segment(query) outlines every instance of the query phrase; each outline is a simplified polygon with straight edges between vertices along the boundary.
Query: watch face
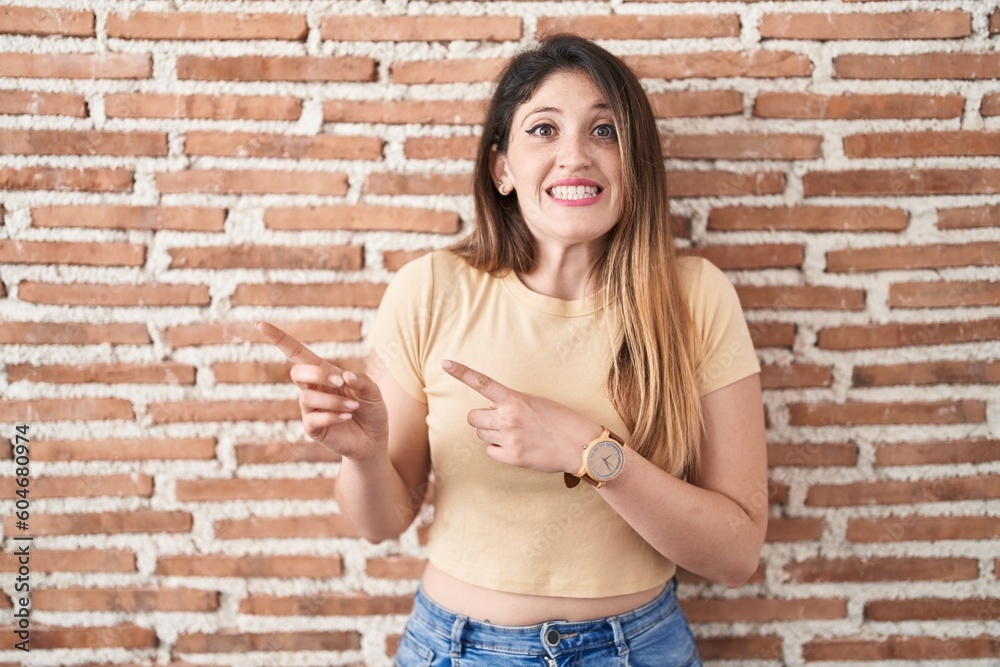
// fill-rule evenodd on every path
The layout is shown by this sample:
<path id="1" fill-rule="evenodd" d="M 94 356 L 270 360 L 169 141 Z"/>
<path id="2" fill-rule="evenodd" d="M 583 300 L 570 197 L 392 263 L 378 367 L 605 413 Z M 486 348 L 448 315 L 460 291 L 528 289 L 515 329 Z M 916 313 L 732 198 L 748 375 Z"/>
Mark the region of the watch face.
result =
<path id="1" fill-rule="evenodd" d="M 617 443 L 610 441 L 602 441 L 593 446 L 588 456 L 588 466 L 592 476 L 600 480 L 607 480 L 616 476 L 623 466 L 623 453 L 621 448 Z"/>

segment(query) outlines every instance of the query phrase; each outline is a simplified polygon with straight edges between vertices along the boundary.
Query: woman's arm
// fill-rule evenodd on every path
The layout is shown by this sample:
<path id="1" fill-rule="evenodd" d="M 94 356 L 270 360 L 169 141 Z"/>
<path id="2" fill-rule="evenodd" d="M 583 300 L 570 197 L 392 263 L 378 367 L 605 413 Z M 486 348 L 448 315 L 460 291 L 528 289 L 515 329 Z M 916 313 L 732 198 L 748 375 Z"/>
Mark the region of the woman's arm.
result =
<path id="1" fill-rule="evenodd" d="M 734 587 L 745 583 L 757 568 L 767 524 L 768 505 L 765 431 L 759 374 L 755 374 L 703 396 L 702 403 L 706 430 L 701 452 L 702 460 L 699 475 L 689 483 L 674 477 L 630 450 L 626 450 L 624 469 L 618 477 L 598 490 L 607 502 L 655 549 L 683 568 L 708 579 Z"/>
<path id="2" fill-rule="evenodd" d="M 651 546 L 681 567 L 711 580 L 738 587 L 755 572 L 766 530 L 768 510 L 765 432 L 758 372 L 702 397 L 705 428 L 699 477 L 688 482 L 675 477 L 626 448 L 624 469 L 617 477 L 597 491 Z M 487 455 L 500 462 L 546 472 L 578 472 L 582 445 L 601 434 L 601 425 L 557 402 L 511 389 L 457 362 L 444 361 L 444 370 L 494 403 L 489 408 L 472 410 L 467 419 L 487 446 Z"/>
<path id="3" fill-rule="evenodd" d="M 341 511 L 368 541 L 375 542 L 396 538 L 410 526 L 419 511 L 427 491 L 430 463 L 426 417 L 427 405 L 410 396 L 374 356 L 369 359 L 369 374 L 379 387 L 388 412 L 388 440 L 376 447 L 373 455 L 363 460 L 343 458 L 335 490 L 335 496 Z"/>

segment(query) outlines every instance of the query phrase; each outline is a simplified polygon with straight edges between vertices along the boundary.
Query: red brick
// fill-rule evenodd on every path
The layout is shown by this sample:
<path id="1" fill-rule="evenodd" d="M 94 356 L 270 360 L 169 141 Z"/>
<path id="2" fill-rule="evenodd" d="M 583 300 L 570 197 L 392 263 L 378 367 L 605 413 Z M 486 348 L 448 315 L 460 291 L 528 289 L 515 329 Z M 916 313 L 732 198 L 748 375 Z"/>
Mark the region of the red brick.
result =
<path id="1" fill-rule="evenodd" d="M 821 539 L 823 523 L 820 518 L 785 518 L 769 517 L 765 541 L 769 543 L 778 542 L 815 541 Z"/>
<path id="2" fill-rule="evenodd" d="M 113 13 L 108 15 L 107 22 L 108 36 L 114 38 L 149 40 L 289 40 L 304 41 L 308 33 L 305 17 L 300 15 L 288 15 L 272 13 L 214 12 L 154 12 L 134 11 L 125 15 Z"/>
<path id="3" fill-rule="evenodd" d="M 371 173 L 367 175 L 363 191 L 367 194 L 416 195 L 472 195 L 473 187 L 471 174 L 412 174 L 390 173 Z"/>
<path id="4" fill-rule="evenodd" d="M 516 41 L 522 38 L 522 22 L 520 18 L 509 16 L 381 16 L 338 15 L 326 17 L 320 25 L 320 37 L 325 40 L 348 41 L 449 41 L 453 40 Z"/>
<path id="5" fill-rule="evenodd" d="M 802 599 L 731 598 L 733 599 L 698 599 L 684 600 L 681 605 L 689 621 L 695 623 L 719 622 L 723 623 L 740 622 L 793 621 L 808 620 L 829 620 L 846 618 L 847 608 L 847 601 L 843 599 L 808 598 Z"/>
<path id="6" fill-rule="evenodd" d="M 943 599 L 922 598 L 918 599 L 892 600 L 872 600 L 865 605 L 865 616 L 866 620 L 883 621 L 923 620 L 934 621 L 950 620 L 991 621 L 1000 617 L 1000 602 L 994 598 L 986 599 Z"/>
<path id="7" fill-rule="evenodd" d="M 196 231 L 211 232 L 223 232 L 226 213 L 225 208 L 172 206 L 147 206 L 84 205 L 80 206 L 45 206 L 31 208 L 33 227 L 77 227 L 123 229 Z"/>
<path id="8" fill-rule="evenodd" d="M 906 269 L 957 267 L 968 266 L 993 266 L 1000 255 L 1000 242 L 981 242 L 964 244 L 941 244 L 917 246 L 893 246 L 866 248 L 851 248 L 831 251 L 826 254 L 828 272 L 849 272 Z"/>
<path id="9" fill-rule="evenodd" d="M 851 79 L 971 79 L 994 79 L 1000 77 L 1000 53 L 953 52 L 955 53 L 927 53 L 900 55 L 845 54 L 834 57 L 833 62 L 835 77 Z"/>
<path id="10" fill-rule="evenodd" d="M 190 532 L 192 525 L 192 517 L 189 512 L 179 511 L 161 511 L 134 509 L 121 512 L 76 513 L 62 514 L 41 514 L 33 513 L 31 519 L 31 531 L 34 536 L 52 535 L 127 534 L 182 533 Z M 4 530 L 7 535 L 13 532 L 14 517 L 4 518 Z"/>
<path id="11" fill-rule="evenodd" d="M 708 230 L 729 230 L 733 231 L 754 230 L 854 231 L 901 231 L 909 225 L 906 210 L 886 207 L 849 207 L 799 206 L 786 208 L 776 207 L 727 207 L 711 209 L 708 221 Z"/>
<path id="12" fill-rule="evenodd" d="M 777 482 L 773 480 L 768 480 L 768 488 L 769 504 L 778 505 L 782 505 L 788 503 L 788 484 Z"/>
<path id="13" fill-rule="evenodd" d="M 1000 339 L 1000 318 L 968 321 L 933 323 L 894 323 L 882 325 L 844 325 L 822 329 L 818 332 L 817 346 L 822 349 L 860 349 L 964 343 Z"/>
<path id="14" fill-rule="evenodd" d="M 50 549 L 38 550 L 31 548 L 30 565 L 32 571 L 43 572 L 106 572 L 129 573 L 137 572 L 135 552 L 130 551 L 83 548 L 64 550 L 54 550 Z M 0 553 L 0 571 L 9 572 L 17 571 L 19 563 L 16 554 L 12 552 Z M 35 448 L 38 443 L 32 443 L 32 459 L 35 460 Z"/>
<path id="15" fill-rule="evenodd" d="M 296 120 L 301 116 L 302 103 L 298 98 L 282 96 L 216 95 L 199 94 L 109 93 L 104 96 L 105 113 L 107 117 L 140 118 L 166 118 L 232 120 Z"/>
<path id="16" fill-rule="evenodd" d="M 656 118 L 696 117 L 711 116 L 741 115 L 743 110 L 743 98 L 742 93 L 736 90 L 707 90 L 705 91 L 671 91 L 647 94 Z"/>
<path id="17" fill-rule="evenodd" d="M 874 462 L 876 466 L 953 464 L 964 463 L 986 463 L 1000 460 L 1000 440 L 964 440 L 958 441 L 906 444 L 876 444 Z"/>
<path id="18" fill-rule="evenodd" d="M 30 632 L 30 650 L 79 649 L 109 649 L 113 648 L 136 649 L 156 649 L 158 642 L 155 629 L 137 626 L 129 623 L 120 623 L 113 626 L 87 626 L 77 627 L 39 626 L 36 621 L 32 626 Z M 0 650 L 14 650 L 14 644 L 20 639 L 8 628 L 3 629 L 4 642 L 0 642 Z"/>
<path id="19" fill-rule="evenodd" d="M 240 602 L 239 612 L 243 614 L 274 616 L 351 616 L 396 615 L 409 614 L 413 609 L 413 595 L 393 596 L 374 596 L 363 593 L 317 593 L 309 596 L 290 597 L 274 595 L 252 594 Z"/>
<path id="20" fill-rule="evenodd" d="M 19 298 L 26 302 L 71 305 L 110 306 L 177 306 L 208 305 L 210 301 L 208 287 L 204 285 L 182 284 L 145 284 L 139 285 L 117 284 L 89 284 L 79 283 L 67 284 L 41 283 L 30 281 L 22 281 L 19 287 Z"/>
<path id="21" fill-rule="evenodd" d="M 679 254 L 705 257 L 718 267 L 726 270 L 783 267 L 800 267 L 804 258 L 804 246 L 800 244 L 768 244 L 748 245 L 717 245 L 692 247 L 680 249 Z"/>
<path id="22" fill-rule="evenodd" d="M 407 250 L 387 251 L 383 252 L 383 264 L 387 270 L 395 272 L 411 261 L 431 251 L 431 249 L 421 249 L 417 250 Z"/>
<path id="23" fill-rule="evenodd" d="M 485 117 L 485 100 L 338 100 L 324 100 L 323 107 L 323 121 L 328 122 L 435 125 L 439 124 L 480 125 Z"/>
<path id="24" fill-rule="evenodd" d="M 149 364 L 116 363 L 76 365 L 64 364 L 39 365 L 27 364 L 16 364 L 8 366 L 8 381 L 20 381 L 58 383 L 92 383 L 113 384 L 117 383 L 158 384 L 195 384 L 195 366 L 171 362 L 161 362 Z"/>
<path id="25" fill-rule="evenodd" d="M 990 17 L 989 28 L 989 32 L 992 34 L 996 34 L 1000 33 L 1000 9 L 996 9 Z"/>
<path id="26" fill-rule="evenodd" d="M 4 153 L 20 155 L 100 155 L 123 156 L 146 156 L 161 157 L 167 155 L 167 138 L 164 132 L 116 132 L 61 130 L 0 130 L 0 143 L 4 144 Z"/>
<path id="27" fill-rule="evenodd" d="M 736 14 L 720 14 L 706 15 L 683 14 L 679 15 L 542 16 L 537 19 L 537 33 L 541 36 L 563 32 L 571 32 L 593 40 L 605 39 L 626 40 L 634 39 L 655 40 L 674 38 L 694 38 L 737 37 L 740 33 L 740 17 Z"/>
<path id="28" fill-rule="evenodd" d="M 844 639 L 813 639 L 803 645 L 802 653 L 806 661 L 848 661 L 908 660 L 920 664 L 942 660 L 952 661 L 956 659 L 994 657 L 1000 653 L 1000 639 L 986 636 L 968 638 L 952 637 L 942 638 L 922 636 L 912 637 L 893 636 L 882 639 L 866 640 Z"/>
<path id="29" fill-rule="evenodd" d="M 828 96 L 806 93 L 784 92 L 762 92 L 757 95 L 754 108 L 754 116 L 769 118 L 824 119 L 846 120 L 898 118 L 957 118 L 961 116 L 966 99 L 961 95 L 873 94 L 847 94 Z"/>
<path id="30" fill-rule="evenodd" d="M 156 460 L 182 460 L 186 459 L 209 460 L 215 458 L 215 440 L 211 438 L 141 439 L 118 438 L 114 439 L 82 440 L 58 440 L 44 439 L 31 444 L 32 459 L 39 461 L 133 461 Z"/>
<path id="31" fill-rule="evenodd" d="M 807 173 L 803 176 L 804 196 L 848 196 L 881 195 L 902 196 L 911 195 L 980 194 L 1000 193 L 1000 169 L 901 169 L 891 170 L 820 171 Z"/>
<path id="32" fill-rule="evenodd" d="M 939 209 L 937 227 L 943 229 L 954 229 L 988 227 L 1000 226 L 1000 206 L 983 206 L 979 207 L 971 207 L 947 209 Z"/>
<path id="33" fill-rule="evenodd" d="M 781 661 L 783 654 L 783 646 L 782 637 L 775 635 L 762 636 L 756 635 L 744 636 L 715 636 L 696 639 L 698 650 L 702 660 L 762 660 Z"/>
<path id="34" fill-rule="evenodd" d="M 1000 93 L 995 93 L 991 94 L 988 94 L 983 97 L 980 109 L 980 114 L 984 117 L 1000 115 Z"/>
<path id="35" fill-rule="evenodd" d="M 361 537 L 353 525 L 345 518 L 339 515 L 324 514 L 298 517 L 291 516 L 271 517 L 256 517 L 240 520 L 221 520 L 215 522 L 215 538 L 221 539 L 311 538 Z"/>
<path id="36" fill-rule="evenodd" d="M 166 576 L 263 578 L 296 578 L 303 577 L 316 578 L 339 577 L 343 572 L 342 562 L 339 557 L 323 556 L 300 556 L 246 555 L 234 556 L 207 554 L 200 553 L 195 555 L 159 556 L 156 565 L 155 574 Z"/>
<path id="37" fill-rule="evenodd" d="M 788 563 L 784 568 L 791 581 L 800 583 L 906 581 L 952 581 L 973 580 L 978 578 L 978 560 L 970 558 L 853 558 L 833 559 L 818 557 Z"/>
<path id="38" fill-rule="evenodd" d="M 271 282 L 266 284 L 242 284 L 237 287 L 231 299 L 232 305 L 303 306 L 335 306 L 376 308 L 379 304 L 386 285 L 373 283 L 323 283 L 301 284 Z"/>
<path id="39" fill-rule="evenodd" d="M 844 151 L 847 156 L 861 158 L 876 157 L 967 156 L 1000 156 L 1000 132 L 951 131 L 949 132 L 908 132 L 902 133 L 892 132 L 849 135 L 844 138 Z"/>
<path id="40" fill-rule="evenodd" d="M 333 206 L 270 208 L 264 213 L 264 225 L 269 229 L 301 231 L 306 230 L 359 230 L 412 231 L 452 234 L 459 230 L 459 218 L 456 212 L 393 206 L 365 205 Z"/>
<path id="41" fill-rule="evenodd" d="M 850 542 L 873 543 L 908 541 L 921 541 L 934 542 L 942 540 L 988 540 L 1000 538 L 1000 518 L 990 517 L 937 516 L 933 517 L 905 516 L 877 519 L 848 518 L 846 536 Z"/>
<path id="42" fill-rule="evenodd" d="M 839 466 L 855 466 L 857 461 L 857 447 L 853 443 L 806 442 L 795 444 L 769 444 L 767 448 L 768 467 L 816 467 Z"/>
<path id="43" fill-rule="evenodd" d="M 289 382 L 290 362 L 263 363 L 259 362 L 216 362 L 211 367 L 217 383 L 283 384 Z M 365 372 L 366 368 L 366 363 L 364 359 L 353 359 L 336 358 L 328 360 L 334 365 L 346 371 Z"/>
<path id="44" fill-rule="evenodd" d="M 769 78 L 806 77 L 812 74 L 813 64 L 807 55 L 789 51 L 759 50 L 751 52 L 731 51 L 717 51 L 694 53 L 683 53 L 649 56 L 626 56 L 622 59 L 641 78 L 681 79 L 686 78 L 721 78 L 736 77 Z"/>
<path id="45" fill-rule="evenodd" d="M 238 444 L 234 446 L 234 450 L 238 466 L 305 462 L 309 463 L 330 462 L 336 462 L 341 460 L 340 455 L 314 441 L 298 442 L 280 441 L 261 444 Z"/>
<path id="46" fill-rule="evenodd" d="M 4 58 L 0 63 L 0 77 L 29 78 L 116 79 L 149 79 L 152 75 L 152 61 L 150 55 L 141 53 L 104 53 L 88 54 L 66 53 L 5 53 Z"/>
<path id="47" fill-rule="evenodd" d="M 786 285 L 752 286 L 738 285 L 737 292 L 741 303 L 744 309 L 814 309 L 837 310 L 863 310 L 865 305 L 865 291 L 859 289 L 806 285 Z"/>
<path id="48" fill-rule="evenodd" d="M 373 58 L 359 57 L 265 56 L 248 55 L 229 57 L 213 57 L 189 55 L 178 55 L 177 60 L 177 79 L 247 81 L 280 81 L 325 82 L 347 81 L 370 82 L 376 80 L 376 62 Z"/>
<path id="49" fill-rule="evenodd" d="M 181 653 L 239 653 L 270 651 L 297 652 L 306 651 L 336 651 L 357 650 L 361 648 L 361 635 L 356 631 L 294 631 L 284 630 L 279 632 L 267 633 L 239 633 L 228 631 L 205 633 L 179 634 L 172 649 Z"/>
<path id="50" fill-rule="evenodd" d="M 96 324 L 73 322 L 0 322 L 0 344 L 59 345 L 121 344 L 138 345 L 150 344 L 152 342 L 145 325 L 140 323 Z"/>
<path id="51" fill-rule="evenodd" d="M 95 14 L 91 11 L 58 10 L 41 7 L 0 7 L 0 33 L 35 35 L 55 35 L 79 37 L 95 37 Z"/>
<path id="52" fill-rule="evenodd" d="M 270 478 L 196 479 L 180 479 L 175 482 L 175 496 L 179 502 L 195 502 L 200 501 L 215 502 L 284 499 L 328 500 L 334 497 L 335 480 L 331 478 L 303 479 L 298 478 L 278 479 Z"/>
<path id="53" fill-rule="evenodd" d="M 131 192 L 133 185 L 133 172 L 126 169 L 96 168 L 23 167 L 25 168 L 0 168 L 0 189 L 23 190 L 53 190 L 62 191 L 73 190 L 99 192 Z"/>
<path id="54" fill-rule="evenodd" d="M 790 424 L 801 426 L 857 425 L 886 424 L 927 424 L 976 423 L 985 421 L 985 404 L 981 401 L 969 400 L 915 403 L 887 403 L 867 402 L 792 404 L 788 406 Z"/>
<path id="55" fill-rule="evenodd" d="M 250 322 L 236 321 L 219 323 L 205 322 L 171 327 L 166 330 L 166 338 L 172 347 L 180 347 L 225 344 L 247 341 L 258 343 L 266 342 L 254 325 Z M 302 342 L 361 341 L 361 322 L 341 320 L 286 321 L 268 319 L 274 324 Z"/>
<path id="56" fill-rule="evenodd" d="M 936 479 L 913 481 L 893 481 L 863 482 L 839 485 L 813 485 L 809 489 L 804 503 L 810 506 L 835 506 L 904 504 L 991 499 L 1000 497 L 1000 478 L 988 476 Z"/>
<path id="57" fill-rule="evenodd" d="M 171 259 L 170 269 L 222 269 L 245 268 L 276 269 L 326 270 L 346 271 L 362 269 L 363 248 L 359 246 L 281 246 L 241 245 L 237 246 L 188 247 L 167 249 Z"/>
<path id="58" fill-rule="evenodd" d="M 131 402 L 125 399 L 113 398 L 64 398 L 21 400 L 0 400 L 0 422 L 110 420 L 121 419 L 132 420 L 134 416 Z"/>
<path id="59" fill-rule="evenodd" d="M 942 361 L 940 362 L 927 362 L 855 367 L 852 380 L 853 386 L 864 387 L 904 385 L 961 384 L 985 384 L 989 385 L 1000 384 L 1000 362 L 968 361 Z"/>
<path id="60" fill-rule="evenodd" d="M 768 322 L 750 321 L 748 325 L 752 340 L 755 348 L 766 347 L 792 347 L 795 339 L 795 325 L 787 322 Z"/>
<path id="61" fill-rule="evenodd" d="M 217 169 L 194 169 L 175 172 L 157 172 L 154 177 L 157 190 L 164 194 L 191 192 L 227 194 L 309 194 L 333 196 L 346 195 L 348 188 L 348 178 L 346 174 L 317 171 L 295 171 L 261 170 L 244 171 Z"/>
<path id="62" fill-rule="evenodd" d="M 205 612 L 216 611 L 219 607 L 218 598 L 220 594 L 216 591 L 170 588 L 146 588 L 134 587 L 107 589 L 74 588 L 34 589 L 32 593 L 32 607 L 40 610 L 53 611 L 98 611 L 121 612 L 174 611 Z"/>
<path id="63" fill-rule="evenodd" d="M 781 172 L 763 172 L 741 173 L 716 170 L 683 171 L 673 170 L 667 173 L 668 190 L 673 197 L 725 196 L 779 194 L 783 192 L 785 187 L 785 174 Z"/>
<path id="64" fill-rule="evenodd" d="M 151 497 L 153 492 L 153 478 L 148 475 L 133 473 L 132 474 L 93 476 L 50 476 L 38 477 L 33 480 L 31 486 L 31 494 L 37 498 L 107 497 L 125 497 L 130 496 Z M 8 497 L 13 497 L 17 487 L 12 477 L 5 485 Z"/>
<path id="65" fill-rule="evenodd" d="M 423 61 L 395 61 L 390 68 L 390 82 L 400 84 L 470 83 L 495 81 L 508 59 L 504 58 L 470 58 L 468 59 L 454 59 Z"/>
<path id="66" fill-rule="evenodd" d="M 442 159 L 474 159 L 476 154 L 479 141 L 479 137 L 471 136 L 439 137 L 426 136 L 406 138 L 403 143 L 404 155 L 408 158 L 419 160 Z"/>
<path id="67" fill-rule="evenodd" d="M 421 577 L 427 562 L 425 559 L 408 556 L 387 556 L 389 557 L 370 558 L 366 563 L 365 576 L 382 579 L 405 580 L 415 580 Z"/>
<path id="68" fill-rule="evenodd" d="M 189 131 L 186 135 L 185 152 L 190 155 L 203 155 L 237 157 L 261 157 L 303 159 L 325 159 L 376 160 L 382 158 L 383 141 L 377 137 L 359 136 L 339 136 L 324 134 L 315 136 L 272 134 L 248 132 Z"/>
<path id="69" fill-rule="evenodd" d="M 968 281 L 966 282 L 918 282 L 892 283 L 889 287 L 888 303 L 891 307 L 902 308 L 920 308 L 1000 305 L 1000 282 L 988 282 Z"/>
<path id="70" fill-rule="evenodd" d="M 97 266 L 142 266 L 145 262 L 145 244 L 86 242 L 0 240 L 0 262 L 10 264 L 67 264 Z"/>
<path id="71" fill-rule="evenodd" d="M 761 19 L 759 30 L 762 38 L 825 40 L 865 39 L 882 40 L 923 39 L 968 37 L 971 33 L 971 16 L 968 12 L 956 11 L 911 11 L 891 13 L 776 14 L 765 14 Z"/>
<path id="72" fill-rule="evenodd" d="M 70 93 L 54 93 L 31 91 L 4 90 L 0 92 L 0 114 L 68 116 L 83 118 L 87 116 L 86 100 L 84 96 Z"/>
<path id="73" fill-rule="evenodd" d="M 668 133 L 661 136 L 664 156 L 679 159 L 729 159 L 733 160 L 784 159 L 810 159 L 822 157 L 822 137 L 817 135 L 788 135 L 738 134 L 693 135 Z"/>
<path id="74" fill-rule="evenodd" d="M 766 389 L 813 387 L 830 386 L 832 382 L 831 367 L 817 364 L 791 364 L 787 365 L 764 365 L 760 376 L 761 386 Z"/>
<path id="75" fill-rule="evenodd" d="M 181 422 L 222 422 L 245 421 L 284 421 L 297 420 L 301 414 L 297 400 L 186 400 L 188 401 L 154 402 L 149 403 L 149 412 L 154 424 Z"/>

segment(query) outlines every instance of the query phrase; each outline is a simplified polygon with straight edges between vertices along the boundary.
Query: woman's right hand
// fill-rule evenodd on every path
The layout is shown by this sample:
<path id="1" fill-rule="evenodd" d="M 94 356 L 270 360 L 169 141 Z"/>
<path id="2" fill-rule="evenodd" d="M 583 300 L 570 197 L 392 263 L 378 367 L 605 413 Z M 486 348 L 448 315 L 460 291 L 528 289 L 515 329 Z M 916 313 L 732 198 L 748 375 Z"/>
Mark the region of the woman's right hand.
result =
<path id="1" fill-rule="evenodd" d="M 388 413 L 379 388 L 367 375 L 347 372 L 324 360 L 287 333 L 267 322 L 257 322 L 256 326 L 267 341 L 279 348 L 294 364 L 291 370 L 291 379 L 301 390 L 299 401 L 305 433 L 312 439 L 347 458 L 362 461 L 375 454 L 385 452 L 388 436 Z"/>

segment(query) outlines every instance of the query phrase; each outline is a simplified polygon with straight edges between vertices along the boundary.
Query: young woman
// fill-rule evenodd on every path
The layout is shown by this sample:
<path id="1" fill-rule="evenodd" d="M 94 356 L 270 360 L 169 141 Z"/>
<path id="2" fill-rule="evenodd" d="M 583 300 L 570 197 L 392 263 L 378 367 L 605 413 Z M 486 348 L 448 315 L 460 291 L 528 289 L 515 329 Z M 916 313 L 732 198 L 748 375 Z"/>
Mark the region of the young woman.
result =
<path id="1" fill-rule="evenodd" d="M 489 106 L 475 169 L 476 228 L 452 249 L 433 252 L 404 266 L 387 289 L 370 336 L 372 356 L 368 375 L 342 372 L 266 322 L 260 330 L 295 362 L 290 375 L 301 391 L 302 417 L 308 436 L 344 455 L 336 493 L 341 509 L 371 542 L 395 538 L 413 523 L 433 479 L 435 511 L 427 548 L 429 560 L 397 652 L 397 665 L 560 665 L 699 666 L 700 662 L 692 635 L 674 597 L 676 566 L 732 587 L 747 581 L 757 566 L 767 521 L 765 444 L 758 364 L 734 288 L 721 271 L 701 258 L 675 256 L 670 229 L 664 164 L 652 109 L 636 77 L 619 59 L 591 42 L 572 35 L 555 35 L 514 58 L 504 70 Z"/>

